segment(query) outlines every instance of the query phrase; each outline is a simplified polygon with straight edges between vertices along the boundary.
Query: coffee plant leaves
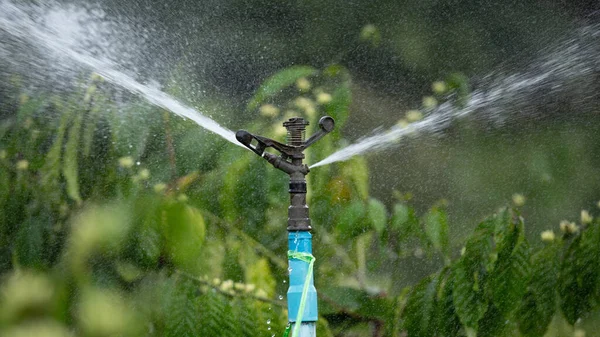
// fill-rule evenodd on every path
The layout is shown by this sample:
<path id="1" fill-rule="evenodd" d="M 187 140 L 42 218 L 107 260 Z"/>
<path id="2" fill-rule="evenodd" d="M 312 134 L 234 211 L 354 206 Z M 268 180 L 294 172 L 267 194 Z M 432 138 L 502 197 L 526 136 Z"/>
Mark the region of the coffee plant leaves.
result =
<path id="1" fill-rule="evenodd" d="M 187 337 L 202 336 L 202 331 L 199 318 L 201 314 L 202 305 L 200 300 L 199 291 L 194 283 L 190 280 L 173 278 L 168 281 L 167 293 L 165 297 L 168 301 L 164 311 L 165 313 L 165 330 L 164 332 L 166 337 Z"/>
<path id="2" fill-rule="evenodd" d="M 387 212 L 386 208 L 384 204 L 378 200 L 371 197 L 368 202 L 368 215 L 372 225 L 375 230 L 379 233 L 383 232 L 387 225 Z"/>
<path id="3" fill-rule="evenodd" d="M 41 176 L 41 184 L 48 193 L 55 194 L 59 192 L 59 183 L 61 168 L 61 161 L 63 150 L 63 146 L 66 133 L 70 119 L 71 114 L 69 110 L 61 115 L 59 125 L 51 147 L 47 154 L 43 165 L 40 170 Z"/>
<path id="4" fill-rule="evenodd" d="M 425 232 L 433 247 L 443 255 L 448 257 L 448 226 L 446 214 L 445 212 L 437 207 L 433 207 L 424 217 Z"/>
<path id="5" fill-rule="evenodd" d="M 343 239 L 353 238 L 365 232 L 368 228 L 365 222 L 366 208 L 364 202 L 360 200 L 354 200 L 346 207 L 341 211 L 338 220 L 336 227 Z"/>
<path id="6" fill-rule="evenodd" d="M 367 200 L 369 195 L 369 178 L 368 174 L 367 163 L 365 159 L 357 156 L 341 164 L 342 170 L 342 176 L 345 181 L 350 181 L 352 188 L 352 195 L 357 197 L 363 200 Z"/>
<path id="7" fill-rule="evenodd" d="M 171 204 L 167 203 L 163 208 L 162 225 L 163 234 L 165 238 L 166 248 L 170 257 L 177 267 L 184 269 L 182 270 L 196 271 L 199 262 L 197 261 L 201 251 L 206 229 L 203 216 L 199 210 L 191 206 L 181 202 L 175 202 Z"/>
<path id="8" fill-rule="evenodd" d="M 434 315 L 435 319 L 435 329 L 434 331 L 435 335 L 442 337 L 442 336 L 447 337 L 457 336 L 461 328 L 461 324 L 454 307 L 453 300 L 453 287 L 452 283 L 453 281 L 450 267 L 445 267 L 440 274 L 438 287 L 436 293 L 436 303 Z"/>
<path id="9" fill-rule="evenodd" d="M 280 92 L 287 87 L 295 83 L 299 78 L 311 76 L 317 72 L 315 68 L 307 66 L 293 66 L 278 72 L 265 80 L 256 92 L 253 98 L 249 102 L 247 106 L 247 110 L 253 110 L 255 109 L 266 100 Z"/>
<path id="10" fill-rule="evenodd" d="M 73 124 L 69 130 L 67 144 L 66 142 L 65 149 L 63 167 L 63 173 L 66 183 L 67 195 L 78 204 L 81 204 L 82 200 L 79 190 L 79 173 L 78 166 L 79 142 L 81 131 L 83 115 L 78 113 L 74 119 Z"/>
<path id="11" fill-rule="evenodd" d="M 152 266 L 156 264 L 160 257 L 163 244 L 163 239 L 161 235 L 161 230 L 162 212 L 160 208 L 160 201 L 156 198 L 141 198 L 137 201 L 135 206 L 136 210 L 136 214 L 141 220 L 136 229 L 133 236 L 132 241 L 137 243 L 137 252 L 136 257 L 143 265 Z"/>
<path id="12" fill-rule="evenodd" d="M 479 322 L 479 327 L 477 331 L 477 336 L 482 337 L 510 337 L 515 335 L 515 322 L 505 318 L 506 317 L 502 313 L 494 304 L 490 305 L 483 318 Z"/>
<path id="13" fill-rule="evenodd" d="M 526 292 L 521 302 L 517 315 L 520 332 L 527 337 L 540 337 L 544 336 L 551 321 L 556 312 L 557 296 L 557 290 L 559 274 L 559 257 L 560 247 L 558 243 L 553 243 L 545 245 L 542 249 L 532 256 L 531 261 L 532 269 Z"/>
<path id="14" fill-rule="evenodd" d="M 521 220 L 510 221 L 506 229 L 502 242 L 499 246 L 498 257 L 495 267 L 490 279 L 490 288 L 495 307 L 504 317 L 509 317 L 512 312 L 518 307 L 520 300 L 524 294 L 530 273 L 529 252 L 529 248 L 524 236 L 523 225 Z"/>
<path id="15" fill-rule="evenodd" d="M 488 306 L 488 299 L 485 292 L 485 288 L 486 282 L 495 260 L 494 254 L 493 235 L 495 229 L 498 216 L 494 216 L 485 220 L 476 228 L 475 232 L 468 240 L 466 245 L 464 254 L 460 259 L 453 267 L 452 275 L 453 283 L 453 299 L 457 314 L 463 324 L 468 328 L 477 329 L 479 320 L 484 316 Z"/>
<path id="16" fill-rule="evenodd" d="M 28 218 L 21 224 L 16 237 L 14 257 L 22 267 L 27 267 L 32 268 L 37 267 L 41 267 L 44 254 L 44 241 L 46 234 L 46 227 L 48 220 L 38 216 L 34 216 Z"/>
<path id="17" fill-rule="evenodd" d="M 401 203 L 394 204 L 393 211 L 391 221 L 391 229 L 395 230 L 401 233 L 403 238 L 408 238 L 412 234 L 420 229 L 417 216 L 415 214 L 414 209 L 406 205 Z"/>
<path id="18" fill-rule="evenodd" d="M 600 246 L 600 227 L 596 222 L 588 227 L 580 230 L 568 245 L 564 254 L 560 270 L 559 285 L 558 287 L 561 300 L 560 307 L 566 319 L 570 324 L 574 324 L 579 318 L 589 313 L 593 304 L 593 297 L 599 284 Z"/>
<path id="19" fill-rule="evenodd" d="M 436 299 L 440 275 L 434 275 L 424 279 L 413 287 L 404 310 L 405 320 L 405 328 L 410 336 L 433 336 L 435 332 L 435 319 Z"/>

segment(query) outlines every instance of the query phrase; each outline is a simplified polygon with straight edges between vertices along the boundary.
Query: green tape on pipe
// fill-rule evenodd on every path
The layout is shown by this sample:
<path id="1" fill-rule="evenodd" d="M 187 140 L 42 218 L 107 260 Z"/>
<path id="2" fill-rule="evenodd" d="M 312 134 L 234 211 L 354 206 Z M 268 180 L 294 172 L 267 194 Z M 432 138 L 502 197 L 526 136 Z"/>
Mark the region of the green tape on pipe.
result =
<path id="1" fill-rule="evenodd" d="M 299 260 L 305 262 L 309 264 L 307 274 L 304 283 L 300 303 L 298 312 L 295 323 L 294 330 L 291 337 L 298 337 L 299 330 L 302 323 L 302 318 L 305 308 L 308 291 L 311 277 L 312 278 L 315 259 L 313 255 L 309 253 L 288 250 L 288 259 L 294 259 Z M 287 327 L 282 337 L 288 337 L 291 329 L 291 324 L 287 326 Z"/>

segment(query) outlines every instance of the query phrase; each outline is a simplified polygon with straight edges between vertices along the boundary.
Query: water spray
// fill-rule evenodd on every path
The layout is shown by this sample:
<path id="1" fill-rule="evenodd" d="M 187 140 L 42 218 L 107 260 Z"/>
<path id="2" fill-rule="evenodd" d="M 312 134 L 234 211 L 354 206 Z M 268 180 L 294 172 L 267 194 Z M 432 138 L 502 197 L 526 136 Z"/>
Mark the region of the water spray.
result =
<path id="1" fill-rule="evenodd" d="M 287 130 L 287 145 L 265 137 L 254 135 L 244 130 L 240 130 L 236 134 L 237 140 L 270 163 L 276 168 L 286 173 L 290 176 L 289 188 L 290 198 L 287 227 L 288 235 L 289 288 L 287 294 L 289 328 L 292 332 L 292 337 L 316 337 L 316 322 L 318 318 L 317 295 L 313 275 L 312 236 L 310 232 L 312 228 L 306 198 L 307 189 L 306 176 L 309 172 L 309 168 L 303 161 L 305 157 L 304 150 L 334 129 L 334 119 L 326 115 L 319 120 L 319 130 L 305 141 L 305 131 L 310 122 L 300 117 L 291 118 L 282 124 Z M 272 148 L 279 152 L 280 156 L 264 151 L 268 148 Z"/>

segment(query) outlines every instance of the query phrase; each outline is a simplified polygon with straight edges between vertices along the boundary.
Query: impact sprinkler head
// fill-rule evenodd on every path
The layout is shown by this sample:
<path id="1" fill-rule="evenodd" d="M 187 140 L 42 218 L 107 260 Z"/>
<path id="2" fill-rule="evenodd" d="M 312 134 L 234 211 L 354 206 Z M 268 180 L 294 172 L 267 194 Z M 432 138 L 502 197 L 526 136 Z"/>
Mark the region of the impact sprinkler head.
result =
<path id="1" fill-rule="evenodd" d="M 266 159 L 277 168 L 291 175 L 298 172 L 305 175 L 309 172 L 308 167 L 301 162 L 305 157 L 303 151 L 325 135 L 333 130 L 335 124 L 333 118 L 326 116 L 319 119 L 319 131 L 305 141 L 305 129 L 310 123 L 301 117 L 293 117 L 283 123 L 283 125 L 287 130 L 287 144 L 283 144 L 272 139 L 252 134 L 244 130 L 240 130 L 236 132 L 236 139 L 258 155 Z M 264 151 L 270 147 L 281 153 L 280 157 L 276 155 Z"/>
<path id="2" fill-rule="evenodd" d="M 244 130 L 240 130 L 236 132 L 236 139 L 258 155 L 264 158 L 275 167 L 287 173 L 290 177 L 289 192 L 291 196 L 291 205 L 289 208 L 288 231 L 308 231 L 311 229 L 306 202 L 306 181 L 305 176 L 309 173 L 309 169 L 307 165 L 302 162 L 305 157 L 303 151 L 318 140 L 333 130 L 335 123 L 332 117 L 326 116 L 319 120 L 319 130 L 305 141 L 305 129 L 310 123 L 301 117 L 290 118 L 282 124 L 287 130 L 287 144 L 283 144 L 272 139 L 252 134 Z M 280 152 L 280 156 L 264 151 L 270 147 Z"/>

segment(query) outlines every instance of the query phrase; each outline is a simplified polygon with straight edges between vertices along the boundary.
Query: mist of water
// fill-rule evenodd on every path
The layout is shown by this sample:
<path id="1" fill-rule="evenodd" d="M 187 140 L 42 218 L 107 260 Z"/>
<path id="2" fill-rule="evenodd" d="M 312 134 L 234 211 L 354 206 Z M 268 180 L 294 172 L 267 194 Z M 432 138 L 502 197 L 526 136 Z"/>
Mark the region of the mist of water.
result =
<path id="1" fill-rule="evenodd" d="M 87 10 L 72 6 L 64 6 L 56 4 L 39 8 L 25 7 L 6 0 L 0 0 L 0 31 L 7 33 L 19 43 L 32 45 L 46 54 L 53 54 L 53 62 L 67 62 L 71 64 L 75 62 L 98 74 L 110 82 L 142 97 L 155 106 L 168 110 L 179 116 L 189 119 L 226 140 L 236 145 L 243 146 L 237 141 L 233 132 L 195 110 L 154 86 L 142 84 L 132 76 L 121 70 L 119 64 L 112 61 L 105 55 L 93 55 L 98 53 L 81 42 L 93 38 L 98 41 L 102 40 L 95 26 L 90 26 L 101 13 L 90 14 Z"/>
<path id="2" fill-rule="evenodd" d="M 495 124 L 501 124 L 509 118 L 536 118 L 545 112 L 535 108 L 563 99 L 570 100 L 581 109 L 598 97 L 598 79 L 600 69 L 600 25 L 592 25 L 577 30 L 575 34 L 554 46 L 540 52 L 540 56 L 527 67 L 525 71 L 511 74 L 501 73 L 493 73 L 484 77 L 479 88 L 473 91 L 465 105 L 460 108 L 450 100 L 427 112 L 426 117 L 420 121 L 404 126 L 396 125 L 359 140 L 355 143 L 337 151 L 326 158 L 310 166 L 312 168 L 350 159 L 355 156 L 385 150 L 399 145 L 402 139 L 409 135 L 440 132 L 450 126 L 453 121 L 467 116 Z"/>

